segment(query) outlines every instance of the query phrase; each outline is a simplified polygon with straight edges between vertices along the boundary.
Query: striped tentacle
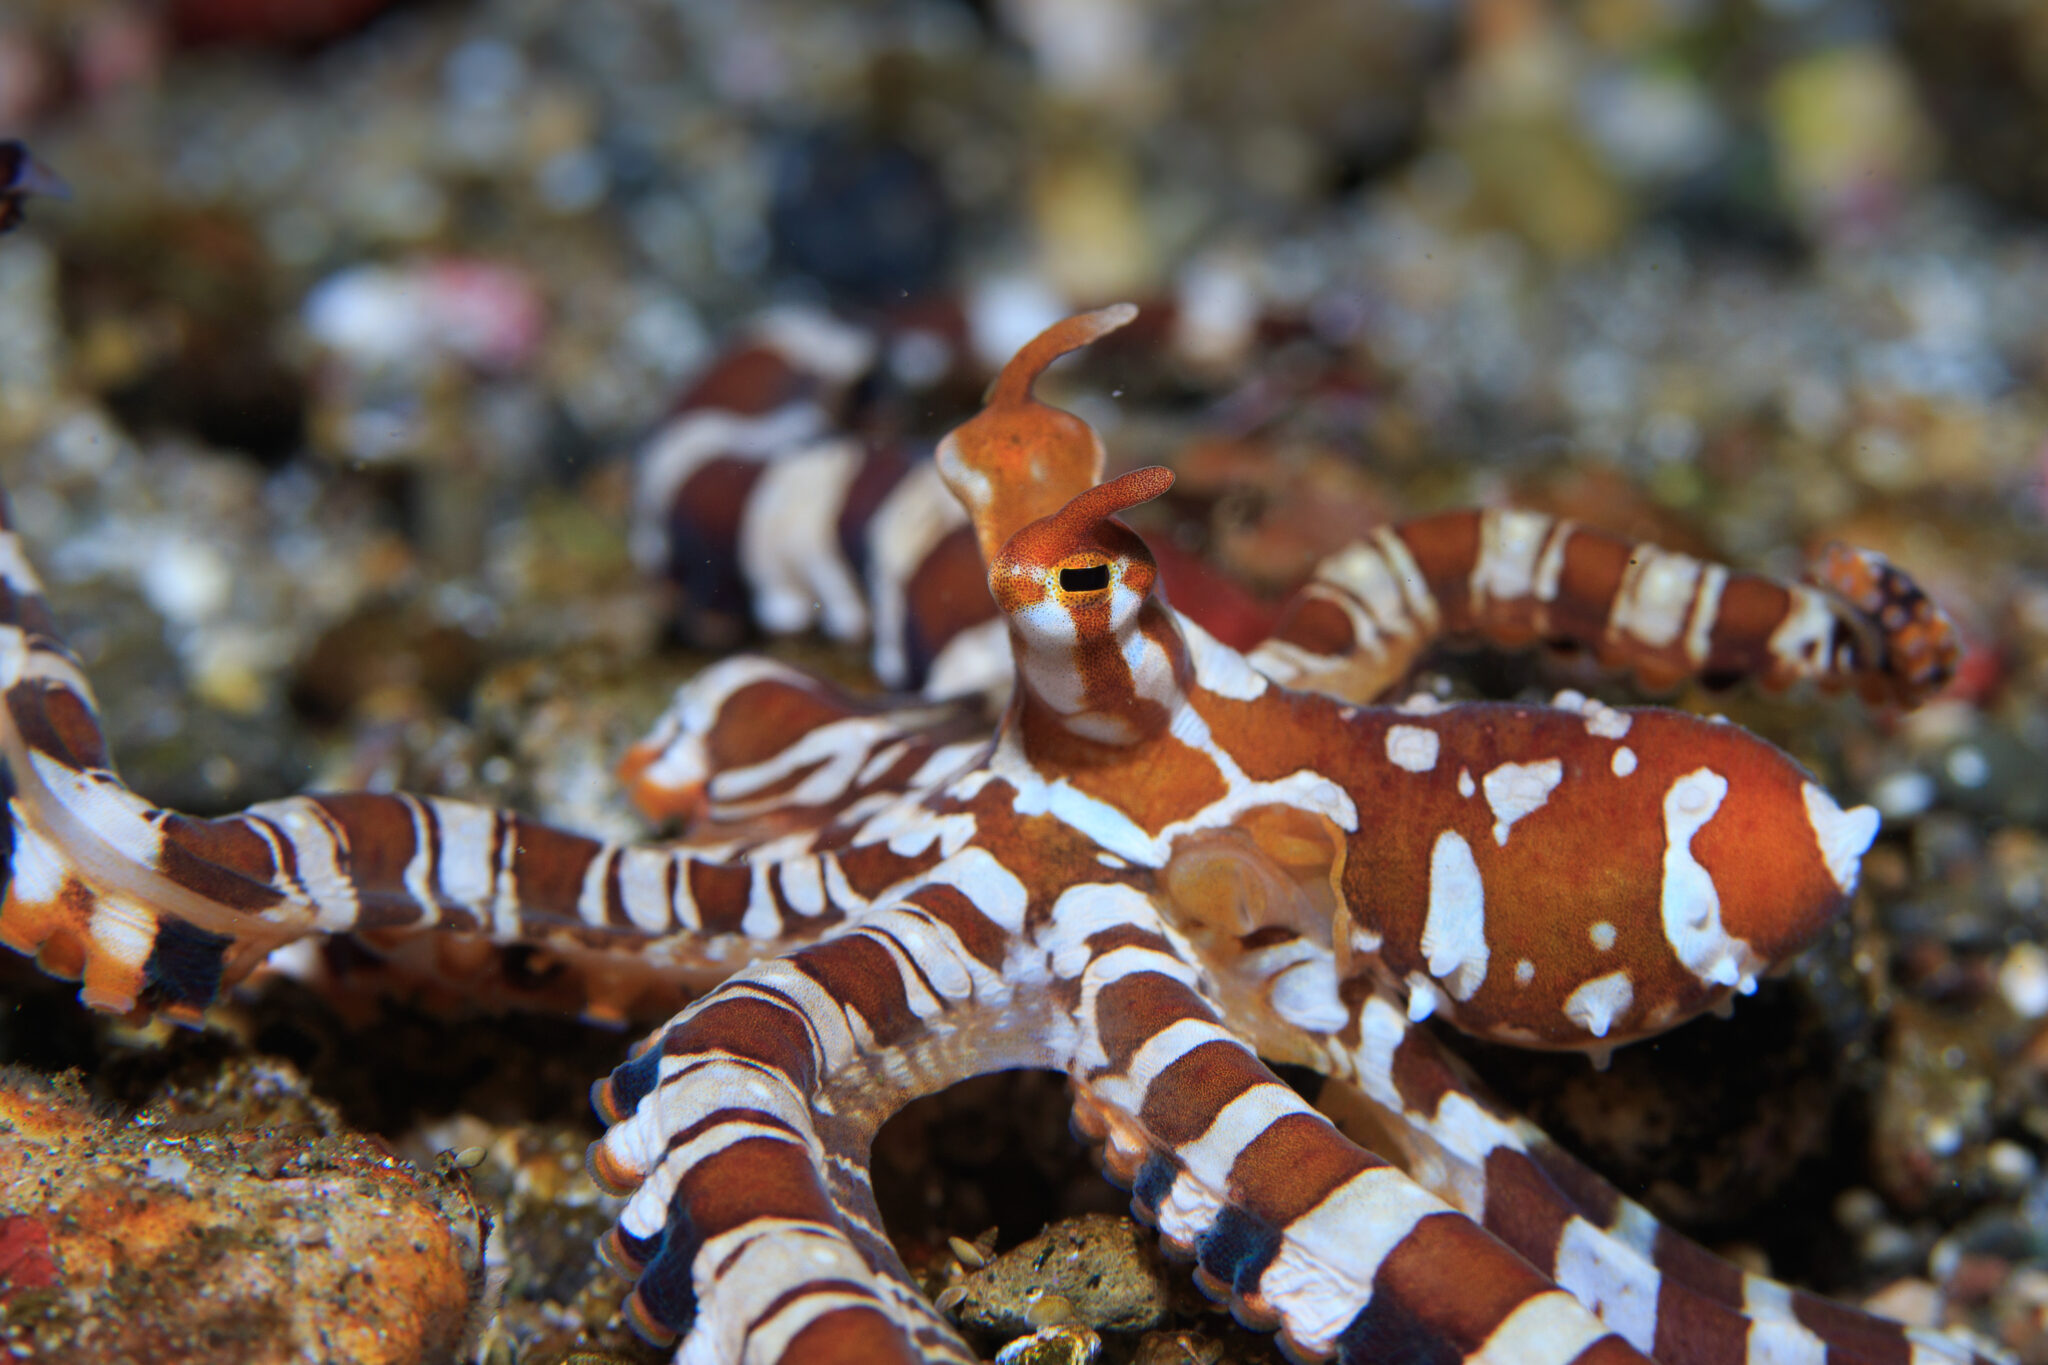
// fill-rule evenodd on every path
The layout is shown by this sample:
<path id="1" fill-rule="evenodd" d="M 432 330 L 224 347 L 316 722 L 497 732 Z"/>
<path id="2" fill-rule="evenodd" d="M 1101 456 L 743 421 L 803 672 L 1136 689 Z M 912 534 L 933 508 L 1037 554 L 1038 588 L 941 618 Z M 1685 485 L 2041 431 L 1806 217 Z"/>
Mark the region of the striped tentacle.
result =
<path id="1" fill-rule="evenodd" d="M 740 557 L 740 511 L 769 465 L 833 436 L 844 420 L 848 393 L 872 361 L 873 347 L 865 335 L 811 309 L 767 314 L 692 385 L 641 453 L 630 543 L 635 557 L 649 573 L 671 573 L 686 592 L 686 612 L 737 618 L 747 610 L 749 593 Z M 842 608 L 835 593 L 827 617 L 842 628 L 857 628 L 859 607 Z M 856 613 L 853 623 L 837 619 L 846 609 Z"/>
<path id="2" fill-rule="evenodd" d="M 696 383 L 640 455 L 632 540 L 635 556 L 649 572 L 666 574 L 682 589 L 682 630 L 703 644 L 728 645 L 744 620 L 778 635 L 816 628 L 841 641 L 871 640 L 873 673 L 886 686 L 939 698 L 1002 694 L 1012 676 L 1007 642 L 986 589 L 984 553 L 1000 547 L 1006 531 L 1047 513 L 1101 479 L 1103 448 L 1085 424 L 1034 399 L 1030 387 L 1052 359 L 1130 322 L 1136 311 L 1122 305 L 1061 323 L 1005 364 L 984 410 L 941 442 L 937 463 L 892 437 L 865 437 L 851 398 L 892 345 L 816 311 L 786 311 L 766 317 Z M 1269 612 L 1189 554 L 1165 548 L 1168 576 L 1205 623 L 1234 638 L 1257 634 Z M 980 548 L 968 514 L 940 479 L 944 465 L 977 464 L 968 503 L 997 518 Z M 951 354 L 962 348 L 955 318 L 950 328 L 907 327 L 903 333 Z M 1177 336 L 1174 311 L 1153 318 L 1155 341 Z"/>
<path id="3" fill-rule="evenodd" d="M 292 797 L 211 821 L 152 808 L 103 770 L 65 768 L 30 740 L 25 770 L 35 775 L 11 794 L 15 871 L 0 918 L 0 939 L 56 974 L 83 979 L 85 1003 L 115 1013 L 149 1006 L 189 1019 L 279 947 L 312 935 L 356 933 L 416 972 L 463 982 L 466 995 L 496 989 L 474 978 L 498 965 L 463 946 L 484 943 L 538 948 L 569 971 L 508 992 L 519 1003 L 580 1010 L 588 1018 L 616 1023 L 719 978 L 733 965 L 808 939 L 867 908 L 869 896 L 937 857 L 901 857 L 885 848 L 727 860 L 672 846 L 643 847 L 593 840 L 506 812 L 457 801 L 394 793 Z M 450 932 L 426 956 L 408 950 L 430 929 Z"/>
<path id="4" fill-rule="evenodd" d="M 1961 652 L 1954 626 L 1905 574 L 1870 552 L 1834 546 L 1817 562 L 1813 584 L 1786 584 L 1534 512 L 1490 508 L 1443 513 L 1385 528 L 1325 561 L 1285 614 L 1273 637 L 1253 651 L 1254 664 L 1281 683 L 1367 701 L 1396 686 L 1426 648 L 1440 639 L 1478 638 L 1510 648 L 1545 642 L 1589 649 L 1606 667 L 1631 669 L 1649 686 L 1662 689 L 1694 676 L 1719 685 L 1751 677 L 1772 691 L 1802 681 L 1911 705 L 1951 679 Z"/>
<path id="5" fill-rule="evenodd" d="M 1882 668 L 1868 671 L 1857 683 L 1867 698 L 1894 700 L 1909 707 L 1941 690 L 1956 674 L 1962 651 L 1959 634 L 1945 612 L 1903 571 L 1875 552 L 1836 543 L 1826 546 L 1810 570 L 1810 580 L 1853 609 L 1860 619 L 1875 626 L 1880 635 Z"/>
<path id="6" fill-rule="evenodd" d="M 1989 1365 L 1968 1347 L 1937 1332 L 1907 1327 L 1740 1270 L 1669 1228 L 1564 1151 L 1527 1120 L 1508 1114 L 1431 1035 L 1382 997 L 1363 998 L 1337 1046 L 1302 1049 L 1369 1104 L 1373 1131 L 1390 1137 L 1413 1178 L 1472 1217 L 1589 1307 L 1638 1348 L 1665 1365 L 1709 1365 L 1824 1359 L 1844 1365 Z"/>
<path id="7" fill-rule="evenodd" d="M 1132 1189 L 1134 1211 L 1157 1226 L 1168 1249 L 1195 1260 L 1197 1282 L 1252 1326 L 1276 1331 L 1294 1359 L 1364 1363 L 1398 1358 L 1485 1361 L 1639 1361 L 1644 1358 L 1477 1224 L 1347 1138 L 1276 1078 L 1216 1016 L 1198 970 L 1174 942 L 1145 896 L 1130 887 L 1098 883 L 1071 888 L 1060 899 L 1040 943 L 1078 998 L 1075 1017 L 1076 1126 L 1104 1145 L 1107 1172 Z"/>
<path id="8" fill-rule="evenodd" d="M 1667 1365 L 1717 1365 L 1826 1358 L 1844 1365 L 1962 1365 L 1977 1358 L 1941 1335 L 1900 1326 L 1742 1272 L 1664 1226 L 1550 1141 L 1532 1124 L 1509 1114 L 1401 1007 L 1357 977 L 1341 982 L 1328 940 L 1288 927 L 1289 871 L 1267 852 L 1239 842 L 1177 852 L 1166 882 L 1178 912 L 1216 923 L 1221 917 L 1200 907 L 1224 863 L 1250 922 L 1232 945 L 1197 938 L 1197 951 L 1238 1036 L 1255 1044 L 1261 1055 L 1304 1065 L 1333 1078 L 1318 1101 L 1356 1136 L 1372 1142 L 1422 1186 L 1480 1223 L 1644 1352 Z"/>
<path id="9" fill-rule="evenodd" d="M 4 760 L 7 894 L 0 904 L 0 940 L 60 976 L 82 980 L 85 1003 L 114 1013 L 153 1007 L 189 1019 L 278 947 L 311 935 L 360 932 L 386 942 L 436 929 L 486 942 L 540 946 L 574 969 L 561 989 L 581 988 L 586 1014 L 620 1019 L 647 991 L 715 979 L 731 965 L 808 937 L 866 908 L 873 895 L 939 860 L 941 833 L 957 846 L 962 833 L 933 823 L 925 840 L 821 850 L 786 845 L 738 857 L 678 846 L 632 846 L 596 840 L 468 802 L 395 794 L 294 796 L 219 819 L 195 819 L 153 806 L 124 785 L 111 767 L 89 684 L 55 631 L 37 581 L 0 507 L 0 760 Z M 452 949 L 447 967 L 472 966 L 469 955 Z"/>
<path id="10" fill-rule="evenodd" d="M 715 663 L 682 686 L 646 738 L 631 748 L 620 766 L 622 776 L 638 807 L 655 821 L 680 818 L 692 834 L 704 839 L 768 838 L 794 830 L 855 824 L 901 795 L 931 791 L 988 751 L 990 720 L 982 706 L 968 702 L 909 704 L 856 699 L 798 670 L 758 656 L 739 656 Z"/>
<path id="11" fill-rule="evenodd" d="M 1055 1064 L 1040 1017 L 1049 1009 L 1012 947 L 1025 915 L 1025 887 L 987 852 L 971 848 L 942 863 L 843 935 L 744 970 L 657 1032 L 639 1055 L 594 1089 L 594 1104 L 610 1128 L 588 1159 L 600 1184 L 631 1197 L 600 1252 L 637 1283 L 626 1309 L 651 1340 L 683 1336 L 677 1359 L 692 1364 L 973 1360 L 914 1287 L 885 1237 L 868 1183 L 867 1146 L 882 1122 L 909 1100 L 988 1070 Z"/>
<path id="12" fill-rule="evenodd" d="M 967 518 L 924 455 L 891 441 L 869 442 L 847 432 L 849 394 L 877 358 L 870 336 L 815 310 L 789 310 L 766 317 L 692 388 L 640 455 L 631 545 L 643 568 L 670 576 L 683 590 L 683 630 L 705 644 L 729 644 L 745 620 L 777 634 L 817 628 L 836 640 L 872 640 L 874 674 L 891 689 L 928 684 L 938 696 L 982 691 L 1008 672 Z"/>

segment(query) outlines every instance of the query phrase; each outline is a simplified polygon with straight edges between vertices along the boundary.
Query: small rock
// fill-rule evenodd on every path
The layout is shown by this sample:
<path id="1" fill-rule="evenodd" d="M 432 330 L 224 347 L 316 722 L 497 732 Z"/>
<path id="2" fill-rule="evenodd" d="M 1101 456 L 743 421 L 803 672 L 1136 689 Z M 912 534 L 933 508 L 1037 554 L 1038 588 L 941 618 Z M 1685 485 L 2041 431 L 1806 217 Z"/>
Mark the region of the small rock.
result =
<path id="1" fill-rule="evenodd" d="M 188 1130 L 157 1109 L 128 1122 L 103 1118 L 75 1087 L 33 1079 L 18 1071 L 0 1077 L 0 1205 L 38 1212 L 0 1222 L 0 1294 L 14 1300 L 1 1324 L 0 1356 L 66 1359 L 94 1359 L 200 1359 L 235 1365 L 322 1358 L 391 1363 L 447 1356 L 457 1348 L 481 1274 L 487 1219 L 459 1181 L 442 1181 L 391 1156 L 373 1138 L 323 1135 L 313 1128 Z M 102 1335 L 117 1324 L 120 1348 L 110 1351 Z"/>
<path id="2" fill-rule="evenodd" d="M 948 1246 L 964 1269 L 975 1270 L 983 1268 L 989 1263 L 989 1256 L 986 1250 L 976 1243 L 954 1236 L 948 1238 Z"/>
<path id="3" fill-rule="evenodd" d="M 996 1365 L 1093 1365 L 1101 1357 L 1102 1345 L 1099 1335 L 1085 1327 L 1066 1325 L 1041 1329 L 1030 1336 L 1013 1341 L 1001 1349 L 995 1357 Z"/>
<path id="4" fill-rule="evenodd" d="M 1127 1220 L 1107 1214 L 1089 1214 L 1060 1222 L 964 1278 L 957 1287 L 966 1290 L 954 1315 L 961 1326 L 998 1335 L 1021 1333 L 1065 1321 L 1108 1332 L 1137 1332 L 1162 1325 L 1168 1310 L 1168 1286 L 1163 1266 L 1149 1235 Z"/>
<path id="5" fill-rule="evenodd" d="M 1998 985 L 2001 994 L 2017 1014 L 2030 1020 L 2048 1015 L 2048 951 L 2036 943 L 2025 942 L 2015 946 L 2007 955 L 1998 972 Z"/>
<path id="6" fill-rule="evenodd" d="M 32 1290 L 57 1288 L 61 1283 L 59 1269 L 50 1248 L 49 1230 L 44 1223 L 29 1215 L 0 1216 L 0 1306 L 4 1306 L 20 1294 Z"/>
<path id="7" fill-rule="evenodd" d="M 1132 1365 L 1218 1365 L 1223 1360 L 1225 1348 L 1222 1343 L 1197 1332 L 1150 1332 L 1141 1338 L 1132 1359 Z"/>
<path id="8" fill-rule="evenodd" d="M 418 260 L 401 266 L 361 265 L 348 267 L 320 282 L 308 294 L 302 309 L 304 326 L 314 340 L 353 366 L 416 369 L 446 356 L 492 372 L 514 371 L 528 363 L 539 344 L 544 308 L 534 282 L 517 270 L 476 259 Z"/>

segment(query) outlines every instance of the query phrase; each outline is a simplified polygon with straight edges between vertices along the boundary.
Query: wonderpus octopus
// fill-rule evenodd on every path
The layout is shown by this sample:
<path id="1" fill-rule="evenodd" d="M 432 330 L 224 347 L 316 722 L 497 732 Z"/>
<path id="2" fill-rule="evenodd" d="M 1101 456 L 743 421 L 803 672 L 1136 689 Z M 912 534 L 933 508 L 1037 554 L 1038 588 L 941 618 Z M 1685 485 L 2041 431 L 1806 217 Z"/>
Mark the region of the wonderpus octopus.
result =
<path id="1" fill-rule="evenodd" d="M 1168 604 L 1155 555 L 1118 517 L 1174 482 L 1162 467 L 1104 480 L 1104 448 L 1088 425 L 1032 395 L 1049 362 L 1132 320 L 1124 305 L 1055 324 L 1004 367 L 980 412 L 913 468 L 829 436 L 801 377 L 853 363 L 812 336 L 765 328 L 725 373 L 753 378 L 688 403 L 646 460 L 641 550 L 738 593 L 767 626 L 872 635 L 884 680 L 925 694 L 867 701 L 765 657 L 729 656 L 690 681 L 626 767 L 642 806 L 683 826 L 662 844 L 605 843 L 456 799 L 364 792 L 290 797 L 210 820 L 156 808 L 114 775 L 91 695 L 11 527 L 0 533 L 0 755 L 6 767 L 8 881 L 0 940 L 70 978 L 93 1009 L 193 1017 L 277 949 L 312 935 L 359 934 L 386 951 L 426 934 L 540 949 L 576 979 L 586 1012 L 618 1018 L 701 991 L 593 1090 L 606 1130 L 587 1163 L 626 1202 L 599 1252 L 633 1284 L 625 1306 L 636 1327 L 692 1364 L 972 1360 L 891 1249 L 868 1178 L 870 1139 L 907 1102 L 987 1071 L 1044 1067 L 1071 1078 L 1074 1126 L 1200 1286 L 1302 1361 L 1918 1362 L 1974 1360 L 1968 1347 L 1748 1275 L 1673 1232 L 1486 1094 L 1423 1020 L 1499 1043 L 1600 1054 L 1729 1003 L 1844 911 L 1878 815 L 1840 805 L 1789 757 L 1735 725 L 1560 693 L 1553 704 L 1375 702 L 1438 640 L 1573 644 L 1658 686 L 1689 677 L 1842 687 L 1910 705 L 1952 675 L 1956 635 L 1923 593 L 1876 555 L 1837 548 L 1795 587 L 1524 511 L 1447 512 L 1377 531 L 1324 563 L 1266 640 L 1241 653 Z M 1315 1069 L 1375 1115 L 1384 1150 L 1365 1150 L 1275 1076 L 1269 1062 Z M 990 596 L 933 594 L 962 563 Z M 1009 682 L 992 730 L 978 689 Z"/>

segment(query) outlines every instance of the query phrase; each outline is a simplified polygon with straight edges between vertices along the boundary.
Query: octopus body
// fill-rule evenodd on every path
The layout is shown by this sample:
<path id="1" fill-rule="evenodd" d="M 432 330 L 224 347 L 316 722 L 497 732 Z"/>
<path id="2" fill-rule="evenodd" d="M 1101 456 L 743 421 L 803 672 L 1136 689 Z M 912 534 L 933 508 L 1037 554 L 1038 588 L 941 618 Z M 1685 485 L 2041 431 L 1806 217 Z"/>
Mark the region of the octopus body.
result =
<path id="1" fill-rule="evenodd" d="M 0 528 L 0 736 L 12 853 L 0 940 L 81 984 L 88 1006 L 191 1018 L 279 947 L 314 934 L 454 935 L 541 948 L 578 971 L 586 1013 L 619 1019 L 712 981 L 593 1090 L 606 1130 L 588 1166 L 625 1204 L 599 1252 L 631 1281 L 627 1314 L 682 1362 L 934 1362 L 974 1358 L 891 1250 L 868 1179 L 869 1141 L 903 1104 L 977 1074 L 1030 1066 L 1070 1077 L 1076 1126 L 1200 1286 L 1302 1361 L 1969 1362 L 1969 1348 L 1746 1275 L 1672 1232 L 1484 1093 L 1422 1020 L 1505 1044 L 1603 1054 L 1743 995 L 1845 909 L 1878 816 L 1845 808 L 1787 756 L 1736 726 L 1561 694 L 1554 704 L 1374 704 L 1437 639 L 1573 642 L 1658 684 L 1696 676 L 1843 687 L 1910 705 L 1953 673 L 1954 631 L 1907 577 L 1872 554 L 1832 551 L 1809 584 L 1785 585 L 1529 512 L 1451 512 L 1380 530 L 1326 562 L 1267 637 L 1242 652 L 1169 604 L 1158 558 L 1118 515 L 1166 491 L 1173 475 L 1153 467 L 1104 481 L 1104 448 L 1086 424 L 1032 396 L 1045 365 L 1132 319 L 1122 306 L 1056 324 L 1008 363 L 979 414 L 917 466 L 832 438 L 815 399 L 859 364 L 814 336 L 764 338 L 744 385 L 688 403 L 649 455 L 638 546 L 651 560 L 710 565 L 702 591 L 740 594 L 767 625 L 872 637 L 883 678 L 924 694 L 868 701 L 763 657 L 729 657 L 689 682 L 625 767 L 641 806 L 684 827 L 665 844 L 607 843 L 451 798 L 355 793 L 290 797 L 207 821 L 153 807 L 114 775 L 87 682 L 57 634 L 12 528 Z M 1315 1068 L 1376 1116 L 1387 1150 L 1366 1150 L 1274 1076 L 1272 1062 Z"/>

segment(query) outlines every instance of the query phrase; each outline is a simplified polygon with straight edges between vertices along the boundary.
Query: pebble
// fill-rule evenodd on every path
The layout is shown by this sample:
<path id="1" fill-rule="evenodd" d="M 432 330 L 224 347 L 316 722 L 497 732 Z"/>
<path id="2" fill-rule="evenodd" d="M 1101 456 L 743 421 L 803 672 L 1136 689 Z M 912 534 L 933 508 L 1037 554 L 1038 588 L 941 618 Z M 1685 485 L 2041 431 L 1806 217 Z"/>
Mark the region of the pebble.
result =
<path id="1" fill-rule="evenodd" d="M 1992 1142 L 1986 1149 L 1985 1157 L 1988 1173 L 2002 1185 L 2013 1190 L 2023 1190 L 2032 1183 L 2039 1173 L 2039 1162 L 2032 1152 L 2014 1141 L 2002 1139 Z"/>
<path id="2" fill-rule="evenodd" d="M 1098 1334 L 1084 1327 L 1069 1325 L 1042 1328 L 1025 1337 L 1008 1342 L 995 1354 L 995 1365 L 1094 1365 L 1102 1356 L 1103 1344 Z"/>
<path id="3" fill-rule="evenodd" d="M 1226 1349 L 1224 1343 L 1195 1332 L 1152 1332 L 1141 1336 L 1130 1365 L 1219 1365 L 1225 1359 Z"/>
<path id="4" fill-rule="evenodd" d="M 1890 819 L 1903 820 L 1924 812 L 1933 804 L 1938 790 L 1933 779 L 1924 773 L 1908 770 L 1888 775 L 1871 788 L 1870 798 L 1884 816 Z"/>
<path id="5" fill-rule="evenodd" d="M 1070 1320 L 1097 1331 L 1129 1333 L 1160 1326 L 1168 1310 L 1168 1285 L 1153 1235 L 1134 1226 L 1128 1219 L 1090 1213 L 1058 1223 L 962 1278 L 955 1287 L 965 1290 L 952 1312 L 955 1320 L 972 1329 L 996 1334 L 1015 1333 Z"/>
<path id="6" fill-rule="evenodd" d="M 1998 970 L 1997 980 L 1999 992 L 2015 1013 L 2026 1019 L 2037 1019 L 2048 1015 L 2048 950 L 2037 943 L 2025 942 L 2016 945 L 2008 951 Z"/>
<path id="7" fill-rule="evenodd" d="M 95 1338 L 106 1324 L 120 1323 L 124 1359 L 205 1359 L 227 1365 L 267 1365 L 338 1356 L 372 1365 L 448 1355 L 459 1346 L 489 1222 L 459 1181 L 444 1182 L 404 1164 L 371 1138 L 326 1136 L 316 1130 L 224 1126 L 187 1132 L 160 1110 L 126 1122 L 104 1118 L 76 1087 L 25 1080 L 16 1074 L 0 1095 L 0 1204 L 36 1213 L 0 1220 L 0 1249 L 16 1284 L 62 1290 L 13 1305 L 0 1319 L 0 1352 L 54 1359 L 98 1359 Z M 138 1170 L 150 1181 L 145 1198 L 133 1183 Z"/>
<path id="8" fill-rule="evenodd" d="M 473 260 L 441 259 L 396 266 L 366 265 L 349 267 L 319 282 L 308 292 L 300 314 L 309 336 L 350 364 L 367 369 L 416 369 L 446 356 L 488 371 L 517 370 L 529 361 L 540 338 L 543 316 L 537 291 L 521 272 Z"/>

